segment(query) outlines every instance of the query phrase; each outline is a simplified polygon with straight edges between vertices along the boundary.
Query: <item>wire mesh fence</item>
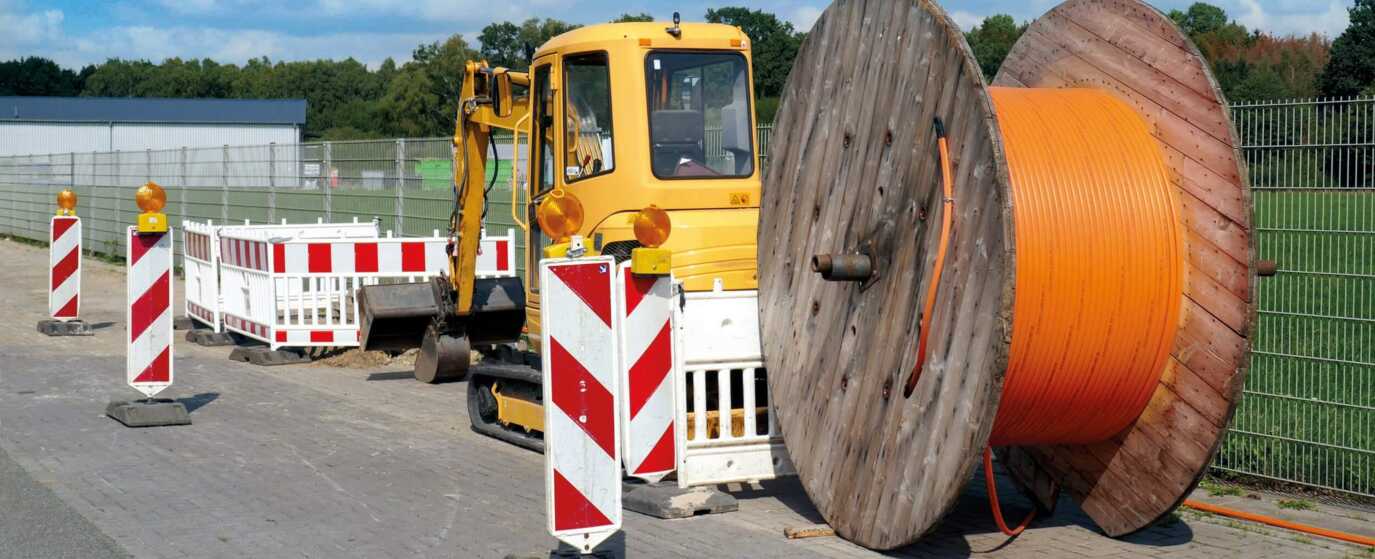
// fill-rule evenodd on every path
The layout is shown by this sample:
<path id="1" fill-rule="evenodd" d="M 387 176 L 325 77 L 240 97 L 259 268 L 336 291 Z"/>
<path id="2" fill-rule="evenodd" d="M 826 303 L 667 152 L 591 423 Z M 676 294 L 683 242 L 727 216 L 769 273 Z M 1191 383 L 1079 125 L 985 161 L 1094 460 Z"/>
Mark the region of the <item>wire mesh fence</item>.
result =
<path id="1" fill-rule="evenodd" d="M 249 223 L 376 220 L 381 228 L 403 236 L 419 236 L 446 230 L 452 206 L 453 150 L 450 138 L 421 138 L 161 150 L 69 153 L 0 158 L 0 234 L 45 241 L 49 218 L 55 209 L 55 195 L 66 187 L 74 190 L 79 198 L 78 213 L 85 221 L 83 245 L 90 251 L 116 256 L 124 255 L 123 230 L 136 219 L 135 190 L 150 180 L 167 188 L 169 198 L 166 212 L 174 226 L 184 220 Z M 512 177 L 523 181 L 524 160 L 512 163 L 514 150 L 507 138 L 496 138 L 488 155 L 489 201 L 484 225 L 498 234 L 517 227 L 510 215 Z M 760 152 L 766 152 L 771 126 L 759 127 Z M 708 131 L 708 151 L 720 151 L 719 132 Z M 517 250 L 523 254 L 523 236 L 518 235 Z"/>
<path id="2" fill-rule="evenodd" d="M 1252 182 L 1259 256 L 1279 263 L 1279 275 L 1259 282 L 1257 326 L 1250 373 L 1243 398 L 1215 464 L 1216 470 L 1308 486 L 1355 498 L 1375 498 L 1375 98 L 1330 101 L 1292 101 L 1232 106 Z M 236 222 L 377 220 L 383 228 L 405 235 L 426 235 L 446 228 L 452 201 L 453 150 L 448 137 L 134 152 L 76 153 L 0 158 L 0 233 L 44 241 L 57 192 L 72 187 L 81 199 L 77 212 L 85 219 L 86 248 L 122 256 L 122 230 L 135 220 L 134 191 L 148 179 L 169 187 L 168 218 Z M 523 161 L 513 163 L 510 142 L 498 140 L 489 160 L 488 180 L 493 182 L 485 226 L 500 232 L 512 227 L 510 182 L 523 180 Z M 759 153 L 767 154 L 772 127 L 759 127 Z M 518 251 L 525 252 L 518 232 Z"/>
<path id="3" fill-rule="evenodd" d="M 1258 320 L 1245 392 L 1215 465 L 1219 470 L 1318 488 L 1344 497 L 1375 498 L 1375 97 L 1324 101 L 1293 101 L 1234 105 L 1232 109 L 1252 183 L 1258 257 L 1277 261 L 1279 273 L 1258 283 Z"/>

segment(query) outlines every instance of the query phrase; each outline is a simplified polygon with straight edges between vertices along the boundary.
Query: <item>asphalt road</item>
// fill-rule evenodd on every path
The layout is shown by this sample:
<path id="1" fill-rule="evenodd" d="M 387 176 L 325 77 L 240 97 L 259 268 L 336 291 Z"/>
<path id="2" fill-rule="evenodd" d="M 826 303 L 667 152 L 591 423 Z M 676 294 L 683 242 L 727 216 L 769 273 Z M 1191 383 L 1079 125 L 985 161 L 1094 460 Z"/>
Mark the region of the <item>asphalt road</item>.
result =
<path id="1" fill-rule="evenodd" d="M 121 558 L 132 557 L 122 547 L 62 501 L 52 490 L 29 474 L 4 451 L 0 448 L 0 558 L 7 559 L 35 558 L 52 559 L 74 558 L 89 559 Z"/>

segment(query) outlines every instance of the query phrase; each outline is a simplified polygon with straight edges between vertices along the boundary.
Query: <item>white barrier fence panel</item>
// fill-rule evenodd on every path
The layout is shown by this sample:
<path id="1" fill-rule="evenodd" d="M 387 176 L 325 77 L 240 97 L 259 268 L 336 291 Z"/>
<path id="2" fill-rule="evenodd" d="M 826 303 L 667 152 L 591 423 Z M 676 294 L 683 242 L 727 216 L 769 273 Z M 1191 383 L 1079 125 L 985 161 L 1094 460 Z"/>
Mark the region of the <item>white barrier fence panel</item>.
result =
<path id="1" fill-rule="evenodd" d="M 250 227 L 226 227 L 219 230 L 220 295 L 224 328 L 268 344 L 274 349 L 285 347 L 358 347 L 361 314 L 356 296 L 359 288 L 368 285 L 425 281 L 448 271 L 447 238 L 439 236 L 412 238 L 376 237 L 371 231 L 348 228 L 312 228 L 285 238 L 281 229 Z M 504 269 L 478 268 L 482 277 L 514 276 L 513 230 L 505 238 L 484 239 L 483 243 L 493 265 L 502 265 Z"/>
<path id="2" fill-rule="evenodd" d="M 356 219 L 351 223 L 326 223 L 320 220 L 313 224 L 290 224 L 285 221 L 277 224 L 251 224 L 217 225 L 210 221 L 203 222 L 183 221 L 183 268 L 185 276 L 185 315 L 219 332 L 223 330 L 223 307 L 221 289 L 221 231 L 228 229 L 238 233 L 257 236 L 253 231 L 271 231 L 271 238 L 375 238 L 380 235 L 375 222 L 360 222 Z"/>
<path id="3" fill-rule="evenodd" d="M 768 393 L 759 335 L 756 291 L 714 291 L 685 294 L 677 325 L 679 364 L 674 378 L 677 385 L 677 420 L 683 434 L 677 438 L 678 452 L 677 480 L 680 487 L 770 479 L 795 473 L 776 423 Z"/>

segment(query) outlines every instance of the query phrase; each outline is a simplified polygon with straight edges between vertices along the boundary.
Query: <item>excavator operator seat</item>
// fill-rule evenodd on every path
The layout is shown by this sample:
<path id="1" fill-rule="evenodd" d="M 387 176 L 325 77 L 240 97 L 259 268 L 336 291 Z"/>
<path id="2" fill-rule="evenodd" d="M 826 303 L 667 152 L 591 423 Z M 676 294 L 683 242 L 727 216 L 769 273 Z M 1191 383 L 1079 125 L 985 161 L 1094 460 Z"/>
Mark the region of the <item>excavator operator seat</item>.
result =
<path id="1" fill-rule="evenodd" d="M 653 112 L 651 129 L 652 143 L 652 160 L 654 175 L 662 177 L 694 176 L 703 170 L 711 171 L 701 163 L 705 161 L 704 141 L 705 137 L 705 120 L 702 112 L 693 110 L 658 110 Z"/>

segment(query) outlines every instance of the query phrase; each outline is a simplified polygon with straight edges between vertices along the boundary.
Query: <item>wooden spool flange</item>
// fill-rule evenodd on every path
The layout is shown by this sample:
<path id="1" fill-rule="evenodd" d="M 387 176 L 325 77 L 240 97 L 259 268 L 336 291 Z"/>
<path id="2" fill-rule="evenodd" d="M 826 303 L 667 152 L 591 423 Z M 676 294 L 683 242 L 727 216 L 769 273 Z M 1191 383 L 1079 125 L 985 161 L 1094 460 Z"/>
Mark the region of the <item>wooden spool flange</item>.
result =
<path id="1" fill-rule="evenodd" d="M 1010 349 L 1015 267 L 1011 190 L 997 122 L 983 78 L 960 30 L 938 5 L 926 0 L 838 0 L 823 13 L 798 54 L 776 122 L 762 197 L 759 232 L 760 320 L 770 390 L 790 457 L 811 500 L 839 535 L 867 547 L 886 550 L 914 542 L 950 510 L 978 464 L 997 410 Z M 1069 0 L 1032 24 L 1006 60 L 996 84 L 1017 87 L 1093 87 L 1114 93 L 1138 111 L 1160 141 L 1182 201 L 1188 260 L 1181 321 L 1171 361 L 1147 409 L 1134 425 L 1109 441 L 1089 445 L 1004 448 L 1002 457 L 1026 490 L 1047 506 L 1057 485 L 1067 491 L 1110 536 L 1135 532 L 1168 514 L 1192 489 L 1216 450 L 1241 388 L 1253 315 L 1249 194 L 1225 103 L 1199 52 L 1167 17 L 1138 0 Z M 946 124 L 955 176 L 955 230 L 932 323 L 926 369 L 910 399 L 901 388 L 914 363 L 919 306 L 930 280 L 941 221 L 940 178 L 932 121 L 938 116 Z M 814 255 L 866 255 L 872 274 L 862 281 L 826 281 L 810 267 Z"/>

